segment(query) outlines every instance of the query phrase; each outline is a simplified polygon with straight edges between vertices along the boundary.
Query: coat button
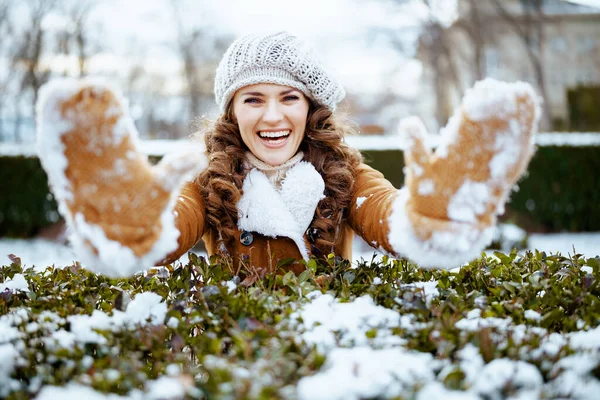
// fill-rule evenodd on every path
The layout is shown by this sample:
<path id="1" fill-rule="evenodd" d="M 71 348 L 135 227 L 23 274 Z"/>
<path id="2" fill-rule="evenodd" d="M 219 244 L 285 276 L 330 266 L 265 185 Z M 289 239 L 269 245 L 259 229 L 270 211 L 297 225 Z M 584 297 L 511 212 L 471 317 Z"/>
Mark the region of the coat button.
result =
<path id="1" fill-rule="evenodd" d="M 245 231 L 243 231 L 240 236 L 240 241 L 244 246 L 248 246 L 252 244 L 254 240 L 254 238 L 251 232 Z"/>

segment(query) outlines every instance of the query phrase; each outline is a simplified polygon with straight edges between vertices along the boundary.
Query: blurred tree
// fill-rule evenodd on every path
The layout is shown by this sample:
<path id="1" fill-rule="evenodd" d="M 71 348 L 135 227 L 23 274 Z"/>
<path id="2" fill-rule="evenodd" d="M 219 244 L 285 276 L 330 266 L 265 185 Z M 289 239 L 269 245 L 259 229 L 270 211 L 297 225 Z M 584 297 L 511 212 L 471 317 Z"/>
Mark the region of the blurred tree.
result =
<path id="1" fill-rule="evenodd" d="M 453 24 L 458 13 L 451 7 L 447 6 L 450 2 L 443 3 L 438 0 L 421 0 L 417 3 L 406 0 L 385 0 L 399 7 L 416 7 L 420 4 L 426 10 L 425 15 L 415 15 L 415 26 L 407 29 L 414 31 L 418 31 L 416 44 L 406 40 L 407 28 L 391 29 L 379 31 L 387 31 L 392 46 L 407 56 L 415 56 L 422 61 L 426 68 L 426 73 L 430 75 L 434 93 L 435 119 L 438 127 L 445 125 L 453 111 L 455 99 L 462 96 L 465 84 L 460 72 L 459 60 L 463 55 L 448 27 Z M 465 30 L 471 38 L 479 35 L 480 28 L 478 23 L 464 25 Z M 472 16 L 478 17 L 475 11 Z M 479 69 L 478 74 L 484 74 Z"/>
<path id="2" fill-rule="evenodd" d="M 6 129 L 5 124 L 5 110 L 6 100 L 9 96 L 9 86 L 14 78 L 14 68 L 8 68 L 7 61 L 11 58 L 10 56 L 14 46 L 14 35 L 11 14 L 11 9 L 9 0 L 0 0 L 0 63 L 0 91 L 0 141 L 5 140 Z"/>
<path id="3" fill-rule="evenodd" d="M 176 36 L 177 50 L 183 65 L 183 75 L 187 89 L 187 93 L 189 101 L 187 113 L 190 121 L 203 113 L 203 103 L 212 104 L 212 84 L 217 62 L 230 40 L 213 36 L 207 27 L 198 25 L 200 20 L 196 15 L 192 22 L 185 19 L 185 8 L 190 5 L 183 0 L 170 0 L 171 8 L 177 31 Z M 192 6 L 197 7 L 196 2 Z"/>
<path id="4" fill-rule="evenodd" d="M 430 67 L 430 71 L 433 76 L 433 84 L 435 95 L 435 116 L 439 127 L 445 125 L 453 110 L 453 99 L 452 92 L 462 93 L 462 84 L 456 61 L 455 53 L 456 49 L 452 37 L 444 26 L 437 20 L 430 18 L 423 24 L 423 30 L 418 43 L 418 52 L 421 60 Z M 425 3 L 429 0 L 423 0 Z"/>
<path id="5" fill-rule="evenodd" d="M 532 66 L 537 87 L 541 95 L 544 99 L 548 98 L 547 90 L 544 72 L 543 53 L 543 49 L 545 42 L 544 32 L 545 14 L 544 10 L 545 0 L 518 0 L 522 12 L 518 14 L 514 14 L 509 11 L 505 0 L 490 0 L 500 16 L 506 20 L 514 32 L 520 39 L 524 45 L 529 60 Z M 546 101 L 542 103 L 543 111 L 540 123 L 541 130 L 548 130 L 551 126 L 551 115 L 549 107 L 549 103 Z"/>
<path id="6" fill-rule="evenodd" d="M 62 32 L 63 37 L 59 41 L 59 52 L 67 56 L 74 52 L 77 56 L 79 75 L 81 78 L 87 74 L 87 62 L 92 52 L 90 40 L 90 30 L 88 22 L 90 16 L 94 9 L 99 3 L 94 0 L 63 0 L 61 5 L 69 24 L 68 28 Z M 99 43 L 94 43 L 94 52 L 98 51 Z"/>
<path id="7" fill-rule="evenodd" d="M 481 0 L 466 0 L 467 9 L 461 17 L 456 23 L 456 26 L 467 34 L 473 45 L 473 59 L 471 64 L 473 68 L 473 76 L 475 81 L 483 79 L 486 75 L 484 57 L 485 42 L 493 41 L 493 37 L 486 28 L 484 19 L 482 13 L 483 6 Z"/>
<path id="8" fill-rule="evenodd" d="M 51 71 L 48 66 L 42 63 L 42 58 L 47 44 L 46 30 L 43 24 L 46 17 L 56 9 L 57 0 L 26 0 L 20 4 L 25 6 L 29 16 L 20 23 L 20 31 L 16 36 L 16 49 L 12 59 L 12 68 L 21 73 L 18 92 L 15 97 L 15 141 L 21 142 L 20 132 L 23 115 L 23 111 L 20 106 L 21 100 L 30 94 L 30 114 L 34 115 L 35 106 L 40 88 L 48 79 Z"/>
<path id="9" fill-rule="evenodd" d="M 21 37 L 15 59 L 15 63 L 24 68 L 25 72 L 21 82 L 21 87 L 22 91 L 32 90 L 33 96 L 31 105 L 33 110 L 37 100 L 39 89 L 48 79 L 50 75 L 50 69 L 41 63 L 46 43 L 46 30 L 43 25 L 44 19 L 57 8 L 57 0 L 25 0 L 29 11 L 29 19 L 25 21 L 22 29 L 24 34 Z"/>

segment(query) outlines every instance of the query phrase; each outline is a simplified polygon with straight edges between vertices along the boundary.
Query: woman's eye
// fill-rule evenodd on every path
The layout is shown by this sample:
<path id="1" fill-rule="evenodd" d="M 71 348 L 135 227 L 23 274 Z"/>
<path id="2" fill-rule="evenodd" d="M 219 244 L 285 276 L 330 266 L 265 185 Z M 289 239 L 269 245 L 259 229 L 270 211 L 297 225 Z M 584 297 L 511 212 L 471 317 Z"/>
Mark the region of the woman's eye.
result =
<path id="1" fill-rule="evenodd" d="M 259 101 L 259 99 L 257 98 L 248 98 L 244 100 L 244 103 L 258 103 Z"/>
<path id="2" fill-rule="evenodd" d="M 299 99 L 300 98 L 296 95 L 289 95 L 284 97 L 284 101 L 294 101 Z"/>

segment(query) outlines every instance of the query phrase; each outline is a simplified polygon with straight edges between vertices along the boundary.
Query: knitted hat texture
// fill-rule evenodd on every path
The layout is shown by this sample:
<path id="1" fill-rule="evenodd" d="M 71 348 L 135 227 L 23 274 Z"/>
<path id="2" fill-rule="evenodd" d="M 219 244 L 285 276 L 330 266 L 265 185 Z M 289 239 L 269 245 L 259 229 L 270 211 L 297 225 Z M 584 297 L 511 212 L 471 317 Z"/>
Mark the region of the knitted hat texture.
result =
<path id="1" fill-rule="evenodd" d="M 214 89 L 216 101 L 223 113 L 237 90 L 246 86 L 261 83 L 271 83 L 293 87 L 303 92 L 307 97 L 333 110 L 338 102 L 343 99 L 345 93 L 343 88 L 324 68 L 316 58 L 311 48 L 297 38 L 285 32 L 263 35 L 248 35 L 233 42 L 225 53 L 217 69 Z"/>

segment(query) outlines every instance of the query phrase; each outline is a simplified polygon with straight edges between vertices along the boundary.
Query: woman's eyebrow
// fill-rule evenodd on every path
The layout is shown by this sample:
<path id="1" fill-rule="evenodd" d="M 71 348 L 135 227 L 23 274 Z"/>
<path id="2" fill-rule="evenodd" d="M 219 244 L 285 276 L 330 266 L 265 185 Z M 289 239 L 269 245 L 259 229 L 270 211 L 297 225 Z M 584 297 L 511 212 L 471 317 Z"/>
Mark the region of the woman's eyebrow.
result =
<path id="1" fill-rule="evenodd" d="M 264 96 L 264 94 L 260 92 L 243 92 L 242 95 L 247 96 Z"/>
<path id="2" fill-rule="evenodd" d="M 242 95 L 245 96 L 263 96 L 265 95 L 261 92 L 243 92 Z M 285 90 L 279 93 L 280 96 L 283 96 L 289 94 L 289 93 L 298 92 L 298 90 L 296 89 L 287 89 L 289 90 Z"/>
<path id="3" fill-rule="evenodd" d="M 286 95 L 290 93 L 296 92 L 299 90 L 295 89 L 290 89 L 280 92 L 280 96 Z"/>

